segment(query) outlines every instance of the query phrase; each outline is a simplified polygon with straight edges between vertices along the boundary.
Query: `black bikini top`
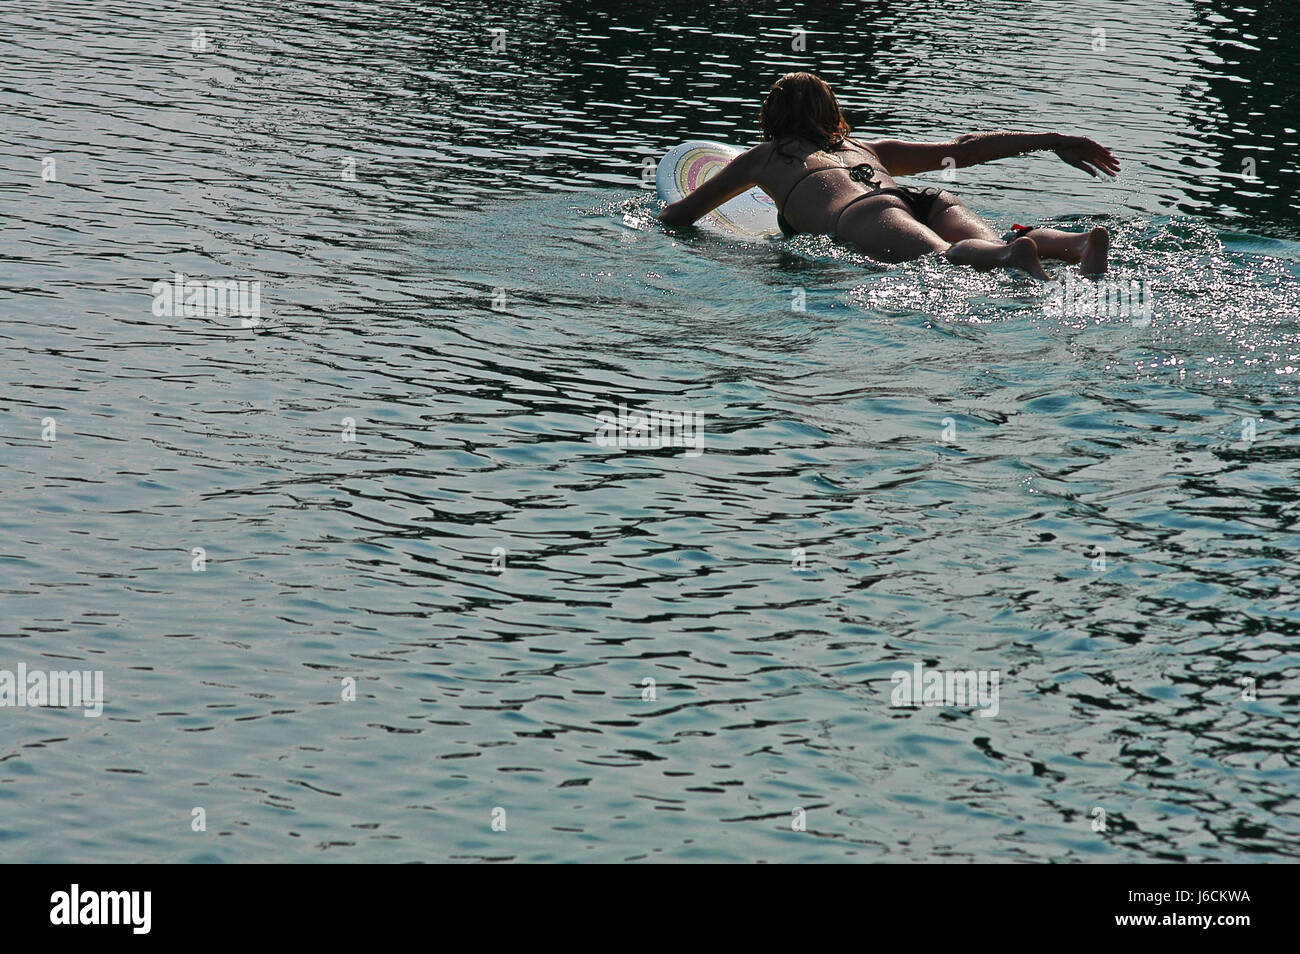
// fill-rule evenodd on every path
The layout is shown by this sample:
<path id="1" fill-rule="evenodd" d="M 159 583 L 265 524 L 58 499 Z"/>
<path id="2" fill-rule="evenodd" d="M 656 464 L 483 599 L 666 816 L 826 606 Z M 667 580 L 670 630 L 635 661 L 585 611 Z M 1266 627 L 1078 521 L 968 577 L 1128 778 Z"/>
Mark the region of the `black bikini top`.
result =
<path id="1" fill-rule="evenodd" d="M 865 162 L 854 166 L 848 170 L 850 178 L 854 181 L 868 184 L 876 188 L 880 188 L 880 184 L 876 179 L 876 171 L 870 163 Z"/>

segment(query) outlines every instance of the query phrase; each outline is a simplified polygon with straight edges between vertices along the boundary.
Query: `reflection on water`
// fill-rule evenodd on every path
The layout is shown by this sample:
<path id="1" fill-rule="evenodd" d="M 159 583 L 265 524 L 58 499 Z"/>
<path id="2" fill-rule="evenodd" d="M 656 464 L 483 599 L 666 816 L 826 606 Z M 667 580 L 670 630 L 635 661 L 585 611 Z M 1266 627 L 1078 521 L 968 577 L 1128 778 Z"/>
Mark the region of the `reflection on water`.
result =
<path id="1" fill-rule="evenodd" d="M 655 9 L 541 2 L 432 10 L 415 3 L 96 4 L 7 17 L 0 41 L 15 78 L 3 92 L 4 422 L 0 476 L 1 666 L 104 671 L 105 712 L 0 709 L 0 849 L 5 860 L 1284 860 L 1296 856 L 1297 376 L 1295 94 L 1272 69 L 1293 53 L 1294 13 L 1202 3 L 1073 4 L 1030 19 L 1010 0 L 961 9 L 938 3 L 659 5 Z M 861 132 L 932 138 L 1009 125 L 1081 132 L 1112 146 L 1126 164 L 1119 181 L 1093 182 L 1047 155 L 963 170 L 951 187 L 996 221 L 1107 222 L 1115 234 L 1114 277 L 1152 288 L 1151 320 L 1048 314 L 1048 288 L 921 262 L 884 269 L 816 237 L 746 247 L 656 227 L 642 160 L 687 137 L 752 142 L 759 97 L 777 73 L 809 67 L 829 77 Z M 622 405 L 702 413 L 706 450 L 601 448 L 594 417 Z M 917 666 L 1000 674 L 997 716 L 958 707 L 891 708 L 894 673 Z M 177 274 L 263 283 L 260 322 L 153 310 L 150 287 Z"/>

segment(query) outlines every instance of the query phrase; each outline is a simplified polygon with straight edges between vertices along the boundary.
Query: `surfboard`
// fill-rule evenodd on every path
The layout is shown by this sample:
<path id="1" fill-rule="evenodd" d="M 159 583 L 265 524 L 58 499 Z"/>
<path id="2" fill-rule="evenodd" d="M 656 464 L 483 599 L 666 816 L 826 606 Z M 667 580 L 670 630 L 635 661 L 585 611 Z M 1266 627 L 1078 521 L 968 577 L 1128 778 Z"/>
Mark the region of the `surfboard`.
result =
<path id="1" fill-rule="evenodd" d="M 689 194 L 718 172 L 743 150 L 722 143 L 705 141 L 688 141 L 670 149 L 658 163 L 656 182 L 658 197 L 667 202 L 674 202 Z M 748 241 L 758 241 L 780 234 L 776 216 L 777 208 L 774 200 L 760 189 L 756 187 L 730 200 L 699 220 L 696 224 L 717 234 Z"/>

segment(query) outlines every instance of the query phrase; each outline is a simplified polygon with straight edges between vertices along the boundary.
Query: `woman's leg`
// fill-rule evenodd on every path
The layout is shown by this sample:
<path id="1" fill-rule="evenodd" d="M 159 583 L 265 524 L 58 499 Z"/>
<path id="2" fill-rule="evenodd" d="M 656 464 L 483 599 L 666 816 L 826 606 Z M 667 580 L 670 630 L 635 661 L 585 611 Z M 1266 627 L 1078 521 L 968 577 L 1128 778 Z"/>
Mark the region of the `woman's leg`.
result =
<path id="1" fill-rule="evenodd" d="M 1049 280 L 1041 264 L 1035 243 L 1029 239 L 1019 239 L 1013 243 L 977 238 L 967 239 L 951 243 L 933 230 L 917 221 L 905 208 L 877 205 L 873 208 L 869 202 L 863 202 L 845 211 L 839 226 L 838 239 L 850 242 L 876 260 L 890 263 L 914 260 L 930 253 L 943 253 L 949 262 L 971 266 L 979 270 L 988 270 L 999 267 L 1019 268 L 1042 280 Z"/>
<path id="2" fill-rule="evenodd" d="M 980 239 L 967 239 L 952 244 L 945 253 L 948 260 L 956 264 L 970 265 L 978 270 L 989 270 L 997 267 L 1018 268 L 1043 281 L 1051 279 L 1042 266 L 1038 249 L 1032 239 L 1021 237 L 1010 243 Z"/>
<path id="3" fill-rule="evenodd" d="M 1098 227 L 1086 233 L 1074 233 L 1048 228 L 1038 228 L 1020 234 L 1019 238 L 1028 237 L 1034 241 L 1040 257 L 1081 264 L 1081 270 L 1089 275 L 1106 272 L 1109 246 L 1109 234 L 1104 228 Z M 926 225 L 947 241 L 958 242 L 967 239 L 978 239 L 988 241 L 1000 241 L 1000 237 L 990 224 L 965 206 L 958 198 L 944 190 L 933 205 Z"/>
<path id="4" fill-rule="evenodd" d="M 1086 274 L 1101 274 L 1108 270 L 1109 233 L 1102 227 L 1096 227 L 1085 233 L 1074 233 L 1048 228 L 1037 228 L 1020 233 L 1021 237 L 1030 237 L 1038 247 L 1041 256 L 1080 264 L 1080 270 Z"/>

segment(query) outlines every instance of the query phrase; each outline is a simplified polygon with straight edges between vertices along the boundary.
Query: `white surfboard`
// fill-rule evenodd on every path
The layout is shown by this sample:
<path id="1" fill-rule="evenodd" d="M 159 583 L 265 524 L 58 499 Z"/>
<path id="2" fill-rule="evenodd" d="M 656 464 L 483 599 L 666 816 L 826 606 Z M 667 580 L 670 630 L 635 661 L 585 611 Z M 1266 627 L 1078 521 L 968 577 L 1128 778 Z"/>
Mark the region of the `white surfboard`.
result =
<path id="1" fill-rule="evenodd" d="M 667 202 L 674 202 L 689 194 L 718 172 L 742 150 L 722 143 L 702 141 L 689 141 L 670 149 L 661 160 L 657 168 L 656 184 L 659 197 Z M 718 234 L 747 241 L 757 241 L 780 234 L 776 216 L 777 208 L 774 200 L 760 189 L 756 187 L 725 203 L 698 221 L 698 225 Z"/>

